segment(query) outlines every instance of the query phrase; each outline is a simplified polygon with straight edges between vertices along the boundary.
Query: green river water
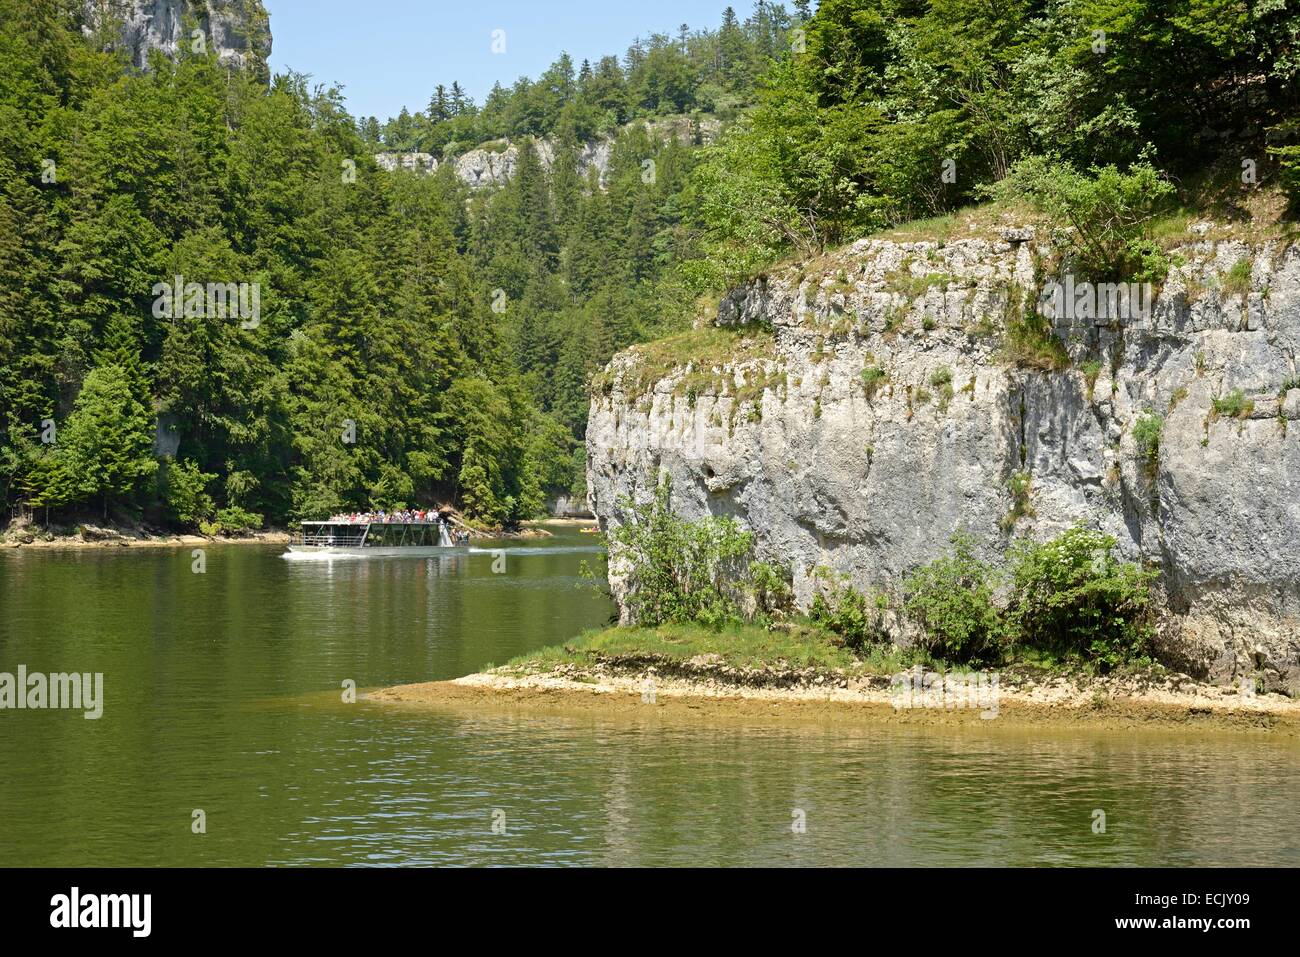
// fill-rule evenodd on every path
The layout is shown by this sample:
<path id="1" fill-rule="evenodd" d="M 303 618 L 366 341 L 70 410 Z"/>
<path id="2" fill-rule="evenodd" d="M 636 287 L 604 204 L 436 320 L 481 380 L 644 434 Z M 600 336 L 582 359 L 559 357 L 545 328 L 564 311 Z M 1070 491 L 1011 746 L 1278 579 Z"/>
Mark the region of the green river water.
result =
<path id="1" fill-rule="evenodd" d="M 0 672 L 103 672 L 105 713 L 95 722 L 74 711 L 0 711 L 0 865 L 961 865 L 1300 865 L 1300 748 L 1260 736 L 901 729 L 659 722 L 653 718 L 446 713 L 341 701 L 345 679 L 363 688 L 456 677 L 606 623 L 612 610 L 605 596 L 580 582 L 580 562 L 600 559 L 589 537 L 564 530 L 547 543 L 507 545 L 506 574 L 494 574 L 489 553 L 429 560 L 285 561 L 278 546 L 210 547 L 205 574 L 193 574 L 189 549 L 0 552 Z M 191 833 L 194 810 L 205 812 L 206 834 Z M 1106 811 L 1106 833 L 1093 833 L 1096 809 Z"/>

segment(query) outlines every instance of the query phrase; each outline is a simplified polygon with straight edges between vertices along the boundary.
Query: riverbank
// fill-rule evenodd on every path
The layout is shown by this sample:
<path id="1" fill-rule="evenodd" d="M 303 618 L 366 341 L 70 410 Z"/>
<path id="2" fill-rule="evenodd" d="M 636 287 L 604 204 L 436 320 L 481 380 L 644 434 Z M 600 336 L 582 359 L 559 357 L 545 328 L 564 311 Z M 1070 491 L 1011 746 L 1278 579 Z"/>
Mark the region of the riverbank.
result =
<path id="1" fill-rule="evenodd" d="M 56 530 L 30 526 L 20 529 L 9 529 L 0 535 L 0 549 L 33 549 L 37 550 L 193 547 L 207 547 L 215 545 L 267 544 L 288 544 L 292 536 L 285 530 L 273 530 L 251 532 L 241 536 L 223 537 L 210 537 L 197 534 L 160 532 L 140 528 L 126 529 L 84 525 L 72 530 Z"/>
<path id="2" fill-rule="evenodd" d="M 231 544 L 288 545 L 292 540 L 292 533 L 283 529 L 270 529 L 229 536 L 206 536 L 195 533 L 169 532 L 142 526 L 99 525 L 86 523 L 69 526 L 45 526 L 29 523 L 15 523 L 0 531 L 0 549 L 70 549 L 198 547 Z M 554 525 L 563 527 L 589 525 L 594 523 L 575 520 L 552 520 L 526 523 L 514 531 L 473 528 L 457 517 L 457 524 L 469 532 L 474 539 L 485 541 L 503 541 L 545 539 L 554 536 L 545 526 Z"/>
<path id="3" fill-rule="evenodd" d="M 199 547 L 215 545 L 268 544 L 287 545 L 292 541 L 292 534 L 283 530 L 259 531 L 236 537 L 209 537 L 197 534 L 171 533 L 129 532 L 95 527 L 76 532 L 55 533 L 42 531 L 20 536 L 0 536 L 0 549 L 74 549 L 174 547 Z M 552 538 L 554 534 L 543 528 L 523 528 L 517 531 L 492 533 L 484 532 L 474 533 L 473 538 L 479 541 L 521 541 Z"/>
<path id="4" fill-rule="evenodd" d="M 694 720 L 827 721 L 949 726 L 1014 727 L 1064 726 L 1126 731 L 1143 728 L 1249 732 L 1300 738 L 1300 703 L 1282 696 L 1208 684 L 1159 668 L 1101 676 L 1079 669 L 1046 668 L 1022 663 L 983 672 L 940 670 L 924 665 L 908 665 L 902 652 L 883 652 L 862 661 L 813 630 L 774 633 L 750 628 L 724 632 L 725 650 L 705 650 L 710 634 L 694 628 L 659 629 L 610 629 L 585 635 L 571 643 L 517 659 L 504 666 L 451 681 L 386 688 L 367 695 L 372 702 L 421 707 L 474 708 L 509 706 L 545 711 L 615 715 L 650 714 Z"/>

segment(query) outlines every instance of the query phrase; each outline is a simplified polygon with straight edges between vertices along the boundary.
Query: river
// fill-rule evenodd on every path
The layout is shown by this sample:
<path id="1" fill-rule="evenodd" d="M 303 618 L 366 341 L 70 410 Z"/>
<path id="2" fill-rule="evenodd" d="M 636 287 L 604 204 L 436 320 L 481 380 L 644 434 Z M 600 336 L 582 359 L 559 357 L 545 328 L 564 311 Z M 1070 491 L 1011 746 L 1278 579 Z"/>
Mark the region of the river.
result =
<path id="1" fill-rule="evenodd" d="M 667 723 L 646 719 L 423 711 L 345 700 L 345 681 L 364 688 L 457 677 L 607 623 L 612 610 L 607 598 L 580 578 L 580 563 L 602 560 L 590 537 L 565 529 L 548 542 L 507 544 L 504 572 L 489 552 L 428 560 L 285 561 L 276 546 L 213 546 L 199 575 L 189 549 L 0 551 L 0 672 L 103 672 L 104 714 L 92 722 L 76 711 L 0 710 L 0 864 L 11 866 L 148 865 L 1133 865 L 1300 865 L 1300 747 L 1260 736 L 921 728 Z"/>

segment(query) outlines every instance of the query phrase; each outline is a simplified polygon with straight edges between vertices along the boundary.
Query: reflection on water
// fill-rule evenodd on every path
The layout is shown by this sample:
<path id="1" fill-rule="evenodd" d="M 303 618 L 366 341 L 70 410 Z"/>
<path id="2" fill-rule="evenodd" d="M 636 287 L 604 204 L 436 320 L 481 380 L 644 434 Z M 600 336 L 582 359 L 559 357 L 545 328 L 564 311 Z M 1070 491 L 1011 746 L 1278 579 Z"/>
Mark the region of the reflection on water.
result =
<path id="1" fill-rule="evenodd" d="M 1259 737 L 865 728 L 664 722 L 651 711 L 643 718 L 544 717 L 503 709 L 485 713 L 421 711 L 341 702 L 343 681 L 364 687 L 454 677 L 605 623 L 611 611 L 605 597 L 580 583 L 579 563 L 592 558 L 590 540 L 565 532 L 553 545 L 511 546 L 505 575 L 492 574 L 492 549 L 445 558 L 283 563 L 274 548 L 209 549 L 206 575 L 191 574 L 189 551 L 0 554 L 0 669 L 103 671 L 105 718 L 93 723 L 74 713 L 0 712 L 0 861 L 7 864 L 604 864 L 609 865 L 1300 864 L 1300 814 L 1291 798 L 1300 786 L 1300 750 Z M 190 834 L 191 812 L 205 810 L 208 834 Z M 1106 812 L 1106 834 L 1093 834 L 1093 811 Z"/>
<path id="2" fill-rule="evenodd" d="M 1300 860 L 1294 805 L 1287 789 L 1300 783 L 1295 754 L 1258 742 L 1091 735 L 1039 737 L 966 731 L 661 726 L 656 723 L 394 712 L 375 709 L 384 739 L 401 745 L 356 767 L 351 788 L 307 818 L 270 859 L 285 865 L 312 861 L 534 864 L 558 862 L 615 865 L 1091 865 L 1294 864 Z M 1106 811 L 1106 834 L 1092 833 L 1095 809 Z M 505 813 L 506 834 L 491 832 L 496 811 Z M 807 823 L 803 834 L 791 829 L 797 811 Z"/>

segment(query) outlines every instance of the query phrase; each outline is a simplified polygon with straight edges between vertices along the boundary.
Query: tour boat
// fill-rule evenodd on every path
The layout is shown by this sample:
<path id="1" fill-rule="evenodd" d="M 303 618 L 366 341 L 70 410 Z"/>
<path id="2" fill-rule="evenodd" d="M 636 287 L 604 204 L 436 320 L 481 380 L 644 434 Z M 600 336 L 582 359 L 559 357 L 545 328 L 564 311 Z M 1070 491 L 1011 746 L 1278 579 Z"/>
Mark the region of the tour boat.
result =
<path id="1" fill-rule="evenodd" d="M 469 545 L 455 545 L 447 523 L 434 520 L 424 522 L 356 521 L 304 522 L 300 533 L 289 547 L 289 553 L 369 557 L 404 556 L 436 556 L 468 554 Z"/>

